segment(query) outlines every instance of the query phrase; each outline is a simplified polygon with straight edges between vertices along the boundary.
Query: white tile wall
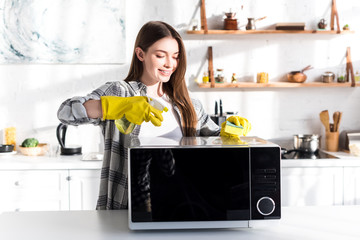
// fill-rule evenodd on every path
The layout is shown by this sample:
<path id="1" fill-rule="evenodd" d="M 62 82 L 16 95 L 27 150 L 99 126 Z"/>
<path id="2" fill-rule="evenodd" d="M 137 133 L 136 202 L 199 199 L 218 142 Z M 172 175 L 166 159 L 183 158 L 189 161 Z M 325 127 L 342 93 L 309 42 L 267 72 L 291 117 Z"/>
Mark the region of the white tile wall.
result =
<path id="1" fill-rule="evenodd" d="M 341 27 L 347 23 L 357 33 L 343 36 L 327 35 L 277 35 L 201 36 L 185 35 L 192 18 L 199 18 L 198 0 L 167 1 L 161 0 L 148 1 L 144 0 L 128 1 L 126 2 L 127 44 L 127 63 L 123 65 L 68 65 L 62 64 L 42 65 L 0 64 L 0 129 L 9 126 L 17 126 L 19 143 L 26 137 L 37 137 L 41 141 L 56 145 L 55 129 L 59 122 L 56 117 L 57 110 L 62 101 L 72 96 L 86 94 L 107 81 L 122 79 L 126 76 L 136 35 L 140 27 L 149 20 L 161 20 L 170 23 L 182 34 L 188 54 L 188 65 L 187 76 L 189 88 L 193 96 L 200 99 L 208 113 L 214 113 L 214 100 L 223 99 L 224 111 L 237 111 L 240 115 L 248 118 L 253 125 L 252 135 L 268 138 L 289 137 L 293 134 L 304 133 L 316 133 L 323 134 L 324 130 L 318 118 L 320 111 L 327 109 L 331 112 L 338 110 L 343 112 L 343 119 L 340 130 L 349 130 L 360 129 L 360 88 L 311 88 L 255 90 L 206 90 L 197 88 L 195 82 L 207 68 L 207 46 L 213 46 L 215 68 L 224 68 L 229 79 L 233 71 L 243 81 L 250 81 L 256 71 L 267 71 L 270 75 L 270 81 L 284 81 L 287 72 L 300 69 L 311 63 L 315 68 L 307 73 L 309 81 L 318 81 L 321 74 L 328 70 L 336 72 L 339 65 L 343 66 L 346 47 L 350 45 L 354 69 L 360 71 L 360 2 L 356 0 L 347 0 L 337 1 Z M 209 28 L 222 28 L 223 13 L 231 9 L 236 12 L 241 26 L 247 23 L 246 17 L 268 17 L 256 24 L 258 29 L 269 27 L 277 22 L 306 22 L 307 29 L 314 28 L 321 18 L 326 18 L 330 23 L 330 8 L 331 0 L 304 1 L 286 0 L 269 1 L 265 0 L 226 0 L 222 1 L 206 0 Z M 84 151 L 95 151 L 100 144 L 98 139 L 94 140 L 99 134 L 97 127 L 82 127 L 85 136 L 90 132 L 92 138 L 84 138 Z M 245 7 L 240 12 L 241 4 Z"/>

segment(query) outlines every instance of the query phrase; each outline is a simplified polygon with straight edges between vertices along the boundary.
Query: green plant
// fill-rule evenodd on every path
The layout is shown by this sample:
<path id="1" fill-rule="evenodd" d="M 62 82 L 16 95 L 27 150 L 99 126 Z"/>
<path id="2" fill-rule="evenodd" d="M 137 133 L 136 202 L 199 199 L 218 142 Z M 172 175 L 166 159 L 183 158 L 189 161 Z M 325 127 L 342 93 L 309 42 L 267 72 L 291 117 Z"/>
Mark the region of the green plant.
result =
<path id="1" fill-rule="evenodd" d="M 37 139 L 33 138 L 28 138 L 23 141 L 21 146 L 24 147 L 38 147 L 36 146 L 40 143 L 39 142 Z"/>

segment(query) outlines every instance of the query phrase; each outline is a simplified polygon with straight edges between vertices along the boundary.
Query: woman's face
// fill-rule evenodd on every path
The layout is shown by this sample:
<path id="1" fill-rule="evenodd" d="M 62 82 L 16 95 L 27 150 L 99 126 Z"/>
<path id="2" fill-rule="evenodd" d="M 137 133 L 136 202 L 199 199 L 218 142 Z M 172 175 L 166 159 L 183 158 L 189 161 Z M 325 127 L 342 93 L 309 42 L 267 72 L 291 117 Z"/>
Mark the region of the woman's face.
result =
<path id="1" fill-rule="evenodd" d="M 147 51 L 145 52 L 139 47 L 135 49 L 138 59 L 143 62 L 144 70 L 140 80 L 147 85 L 152 85 L 160 82 L 164 83 L 169 81 L 172 73 L 176 70 L 178 63 L 179 47 L 177 42 L 174 38 L 166 37 L 159 40 L 149 47 Z"/>

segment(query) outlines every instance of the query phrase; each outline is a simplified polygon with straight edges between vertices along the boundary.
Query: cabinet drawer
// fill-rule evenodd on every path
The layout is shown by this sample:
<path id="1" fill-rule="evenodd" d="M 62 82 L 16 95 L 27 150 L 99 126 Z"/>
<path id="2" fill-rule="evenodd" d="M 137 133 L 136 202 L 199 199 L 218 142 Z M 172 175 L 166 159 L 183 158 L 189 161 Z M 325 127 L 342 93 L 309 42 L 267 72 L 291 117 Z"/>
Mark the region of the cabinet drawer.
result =
<path id="1" fill-rule="evenodd" d="M 0 174 L 0 188 L 9 190 L 14 189 L 40 189 L 54 188 L 61 189 L 61 183 L 63 179 L 61 178 L 66 178 L 68 171 L 64 170 L 65 171 L 2 171 Z"/>
<path id="2" fill-rule="evenodd" d="M 65 195 L 64 199 L 58 198 L 60 199 L 36 199 L 30 200 L 18 199 L 18 200 L 5 203 L 1 206 L 3 212 L 11 211 L 9 212 L 18 211 L 54 211 L 69 210 L 68 207 L 68 203 Z"/>
<path id="3" fill-rule="evenodd" d="M 25 211 L 29 210 L 33 211 L 40 210 L 69 210 L 69 196 L 68 194 L 69 190 L 67 178 L 68 176 L 68 170 L 25 170 L 23 171 L 0 171 L 0 191 L 4 193 L 0 199 L 0 211 Z"/>
<path id="4" fill-rule="evenodd" d="M 313 168 L 282 168 L 282 206 L 302 206 L 325 205 L 331 206 L 332 205 L 343 205 L 343 171 L 342 167 L 315 167 Z"/>

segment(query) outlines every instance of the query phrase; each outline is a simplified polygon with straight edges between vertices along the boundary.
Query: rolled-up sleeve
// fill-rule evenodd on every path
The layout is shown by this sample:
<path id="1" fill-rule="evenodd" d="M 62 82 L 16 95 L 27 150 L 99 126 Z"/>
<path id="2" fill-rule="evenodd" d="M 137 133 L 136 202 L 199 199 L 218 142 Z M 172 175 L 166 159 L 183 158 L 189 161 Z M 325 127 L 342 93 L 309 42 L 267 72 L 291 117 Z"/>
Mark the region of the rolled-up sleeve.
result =
<path id="1" fill-rule="evenodd" d="M 57 116 L 60 121 L 65 124 L 72 125 L 91 124 L 98 125 L 102 122 L 100 118 L 94 119 L 88 117 L 86 110 L 83 104 L 84 103 L 89 100 L 100 100 L 100 96 L 109 96 L 107 95 L 120 96 L 126 92 L 124 87 L 118 82 L 108 82 L 100 87 L 89 94 L 85 96 L 77 96 L 66 100 L 61 104 L 59 109 L 57 113 Z"/>
<path id="2" fill-rule="evenodd" d="M 97 99 L 90 96 L 92 95 L 88 95 L 84 97 L 75 97 L 68 99 L 62 103 L 58 111 L 57 116 L 59 120 L 63 123 L 71 125 L 77 125 L 89 123 L 98 124 L 100 123 L 100 118 L 98 119 L 92 119 L 87 116 L 87 113 L 85 108 L 83 105 L 83 103 L 90 99 Z"/>
<path id="3" fill-rule="evenodd" d="M 216 124 L 214 123 L 210 117 L 204 110 L 202 105 L 200 101 L 196 99 L 192 99 L 193 105 L 195 109 L 197 116 L 198 116 L 197 133 L 198 136 L 216 136 L 220 134 L 220 127 Z"/>

